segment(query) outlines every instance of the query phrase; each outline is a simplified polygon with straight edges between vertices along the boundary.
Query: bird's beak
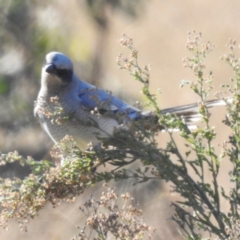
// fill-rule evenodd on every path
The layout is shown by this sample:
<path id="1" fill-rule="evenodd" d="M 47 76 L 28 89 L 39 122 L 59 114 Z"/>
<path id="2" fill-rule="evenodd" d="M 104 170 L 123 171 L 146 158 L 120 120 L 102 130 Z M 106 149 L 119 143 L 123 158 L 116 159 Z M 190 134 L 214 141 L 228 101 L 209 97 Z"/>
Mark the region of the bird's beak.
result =
<path id="1" fill-rule="evenodd" d="M 45 66 L 45 71 L 50 74 L 55 74 L 56 73 L 56 69 L 54 65 L 55 64 L 49 64 Z"/>

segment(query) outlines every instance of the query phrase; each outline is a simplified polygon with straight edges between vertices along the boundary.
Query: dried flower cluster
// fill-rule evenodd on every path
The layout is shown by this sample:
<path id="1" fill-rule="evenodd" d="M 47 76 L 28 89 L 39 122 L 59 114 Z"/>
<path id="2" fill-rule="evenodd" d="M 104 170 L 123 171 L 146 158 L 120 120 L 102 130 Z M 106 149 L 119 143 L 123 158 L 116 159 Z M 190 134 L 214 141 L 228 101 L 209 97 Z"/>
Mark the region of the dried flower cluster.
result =
<path id="1" fill-rule="evenodd" d="M 231 227 L 227 226 L 226 227 L 226 232 L 228 235 L 228 240 L 236 240 L 240 239 L 240 220 L 236 218 L 232 217 L 228 220 L 230 220 L 230 223 Z"/>
<path id="2" fill-rule="evenodd" d="M 33 173 L 23 180 L 19 179 L 1 179 L 0 197 L 1 211 L 0 225 L 6 227 L 9 218 L 17 219 L 24 231 L 26 228 L 22 226 L 30 219 L 37 215 L 38 211 L 44 207 L 47 202 L 51 202 L 54 207 L 58 205 L 60 201 L 74 201 L 75 197 L 82 193 L 86 187 L 90 185 L 95 180 L 91 171 L 91 160 L 87 158 L 79 151 L 78 156 L 73 146 L 70 158 L 70 154 L 63 167 L 58 163 L 54 165 L 46 161 L 38 162 L 31 159 L 25 159 L 16 154 L 9 156 L 14 156 L 14 160 L 18 159 L 24 165 L 28 165 L 32 167 Z M 61 158 L 64 154 L 66 148 L 62 148 L 59 144 L 58 149 L 58 156 Z"/>
<path id="3" fill-rule="evenodd" d="M 104 191 L 99 199 L 100 200 L 92 198 L 85 202 L 84 207 L 80 207 L 80 210 L 85 214 L 87 218 L 86 225 L 84 228 L 78 227 L 80 229 L 80 233 L 72 239 L 77 240 L 87 240 L 94 229 L 96 237 L 90 239 L 106 239 L 110 235 L 114 236 L 116 239 L 129 240 L 151 239 L 156 229 L 154 229 L 143 222 L 142 215 L 142 211 L 137 208 L 137 202 L 132 198 L 130 193 L 123 194 L 119 197 L 116 193 L 114 188 L 108 188 L 106 193 Z"/>

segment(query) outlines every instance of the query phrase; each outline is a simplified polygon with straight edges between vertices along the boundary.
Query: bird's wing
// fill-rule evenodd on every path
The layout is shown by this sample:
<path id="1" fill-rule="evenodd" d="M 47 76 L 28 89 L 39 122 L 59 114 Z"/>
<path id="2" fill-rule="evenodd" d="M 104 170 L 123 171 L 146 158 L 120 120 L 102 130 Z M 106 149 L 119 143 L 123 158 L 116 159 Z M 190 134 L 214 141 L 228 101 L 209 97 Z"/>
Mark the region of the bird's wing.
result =
<path id="1" fill-rule="evenodd" d="M 111 113 L 126 113 L 131 119 L 135 119 L 140 116 L 140 112 L 138 109 L 131 106 L 124 102 L 118 98 L 115 97 L 109 93 L 102 90 L 84 82 L 82 82 L 81 87 L 79 90 L 79 92 L 78 96 L 80 100 L 81 107 L 82 107 L 86 110 L 91 111 L 95 109 L 97 109 L 98 110 L 100 114 Z"/>

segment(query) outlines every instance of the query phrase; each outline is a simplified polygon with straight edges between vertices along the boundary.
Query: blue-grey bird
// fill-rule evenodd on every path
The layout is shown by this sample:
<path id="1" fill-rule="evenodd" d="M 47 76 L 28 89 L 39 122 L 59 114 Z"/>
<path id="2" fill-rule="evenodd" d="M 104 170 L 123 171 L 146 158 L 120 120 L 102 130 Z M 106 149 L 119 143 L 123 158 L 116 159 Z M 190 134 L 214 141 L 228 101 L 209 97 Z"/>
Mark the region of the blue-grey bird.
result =
<path id="1" fill-rule="evenodd" d="M 99 141 L 99 137 L 113 136 L 114 132 L 119 126 L 130 127 L 132 122 L 141 118 L 146 119 L 150 117 L 156 118 L 152 112 L 142 112 L 138 109 L 129 105 L 118 98 L 114 97 L 109 93 L 100 89 L 81 80 L 75 75 L 72 61 L 65 55 L 59 52 L 51 52 L 47 54 L 43 65 L 41 79 L 41 86 L 34 110 L 34 114 L 38 119 L 42 127 L 56 144 L 67 135 L 73 136 L 81 150 L 84 150 L 90 141 L 95 146 Z M 187 123 L 199 119 L 198 108 L 198 103 L 163 109 L 162 114 L 170 113 L 183 117 Z M 214 100 L 204 103 L 208 107 L 224 104 L 223 100 Z"/>

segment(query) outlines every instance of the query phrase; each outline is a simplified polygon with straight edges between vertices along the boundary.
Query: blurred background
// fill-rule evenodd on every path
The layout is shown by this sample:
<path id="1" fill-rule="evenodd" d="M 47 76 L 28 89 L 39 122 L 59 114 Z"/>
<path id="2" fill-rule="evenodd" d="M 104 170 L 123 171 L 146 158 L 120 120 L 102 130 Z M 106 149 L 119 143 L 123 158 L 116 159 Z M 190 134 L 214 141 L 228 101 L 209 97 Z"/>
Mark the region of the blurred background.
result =
<path id="1" fill-rule="evenodd" d="M 229 68 L 219 57 L 228 51 L 226 46 L 229 38 L 240 40 L 240 31 L 238 30 L 240 2 L 236 0 L 229 1 L 205 0 L 172 0 L 168 1 L 160 0 L 68 0 L 55 0 L 51 1 L 41 0 L 0 0 L 0 151 L 4 153 L 16 150 L 23 156 L 33 156 L 36 160 L 50 159 L 49 152 L 53 144 L 47 135 L 40 127 L 33 116 L 34 101 L 40 88 L 40 76 L 42 63 L 46 54 L 51 51 L 60 51 L 68 55 L 74 61 L 75 71 L 80 78 L 107 90 L 111 90 L 113 94 L 133 105 L 137 100 L 144 101 L 141 91 L 141 85 L 135 81 L 125 72 L 118 69 L 116 59 L 120 52 L 125 52 L 118 42 L 123 33 L 134 39 L 134 44 L 139 52 L 139 62 L 143 65 L 151 63 L 151 91 L 156 94 L 156 89 L 160 88 L 162 93 L 159 97 L 159 104 L 161 108 L 194 102 L 200 100 L 193 92 L 186 88 L 180 90 L 179 86 L 182 79 L 194 80 L 194 76 L 190 70 L 183 68 L 181 59 L 189 54 L 185 48 L 187 32 L 194 30 L 203 33 L 203 41 L 210 41 L 216 45 L 215 50 L 211 53 L 206 62 L 207 66 L 206 73 L 212 69 L 214 77 L 214 91 L 210 98 L 214 98 L 214 93 L 219 90 L 221 84 L 230 82 L 231 72 Z M 10 223 L 9 231 L 0 230 L 0 239 L 69 239 L 78 233 L 75 225 L 81 225 L 82 221 L 81 212 L 77 210 L 83 201 L 92 193 L 96 196 L 102 192 L 100 185 L 95 188 L 88 189 L 85 193 L 78 198 L 75 204 L 63 204 L 54 210 L 50 205 L 42 210 L 37 218 L 30 222 L 28 233 L 21 233 L 15 222 Z M 126 181 L 116 186 L 119 193 L 130 190 L 139 201 L 144 212 L 144 221 L 158 230 L 155 239 L 182 239 L 178 232 L 178 228 L 169 219 L 171 215 L 170 203 L 178 197 L 170 193 L 170 186 L 154 181 L 141 186 L 132 187 L 132 181 Z M 216 127 L 218 134 L 216 141 L 216 149 L 221 150 L 217 145 L 227 139 L 227 131 L 220 121 L 224 116 L 224 108 L 212 110 L 212 125 Z M 1 177 L 26 176 L 30 171 L 15 165 L 8 165 L 0 169 Z M 225 161 L 220 176 L 224 187 L 229 189 L 230 183 L 224 180 L 230 170 L 229 163 Z M 165 133 L 159 135 L 159 146 L 164 147 L 168 139 Z M 176 138 L 181 146 L 181 140 L 176 133 Z M 227 209 L 227 205 L 223 202 L 223 207 Z"/>

